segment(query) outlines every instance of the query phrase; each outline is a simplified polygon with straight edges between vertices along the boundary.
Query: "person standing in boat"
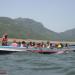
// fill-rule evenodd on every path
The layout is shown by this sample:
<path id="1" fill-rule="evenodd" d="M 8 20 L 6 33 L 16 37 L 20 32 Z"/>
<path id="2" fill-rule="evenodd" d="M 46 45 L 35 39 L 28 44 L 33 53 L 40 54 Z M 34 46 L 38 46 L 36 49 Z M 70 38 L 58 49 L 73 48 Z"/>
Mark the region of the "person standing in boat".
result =
<path id="1" fill-rule="evenodd" d="M 2 46 L 7 46 L 8 44 L 7 45 L 8 41 L 8 35 L 9 34 L 5 33 L 2 38 Z"/>

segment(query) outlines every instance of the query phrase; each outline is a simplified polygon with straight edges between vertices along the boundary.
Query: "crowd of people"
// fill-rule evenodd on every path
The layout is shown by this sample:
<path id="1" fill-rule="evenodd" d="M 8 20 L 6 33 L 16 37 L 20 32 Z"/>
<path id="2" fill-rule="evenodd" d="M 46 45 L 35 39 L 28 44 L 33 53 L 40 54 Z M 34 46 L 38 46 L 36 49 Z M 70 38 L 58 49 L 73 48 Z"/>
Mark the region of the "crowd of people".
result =
<path id="1" fill-rule="evenodd" d="M 20 41 L 16 42 L 18 41 L 14 40 L 13 41 L 9 46 L 8 43 L 8 34 L 4 34 L 2 38 L 2 46 L 7 46 L 20 47 L 28 47 L 26 48 L 30 47 L 41 48 L 59 48 L 68 47 L 68 44 L 66 42 L 65 44 L 61 43 L 50 43 L 50 41 L 44 42 L 33 42 L 29 41 L 31 42 Z"/>

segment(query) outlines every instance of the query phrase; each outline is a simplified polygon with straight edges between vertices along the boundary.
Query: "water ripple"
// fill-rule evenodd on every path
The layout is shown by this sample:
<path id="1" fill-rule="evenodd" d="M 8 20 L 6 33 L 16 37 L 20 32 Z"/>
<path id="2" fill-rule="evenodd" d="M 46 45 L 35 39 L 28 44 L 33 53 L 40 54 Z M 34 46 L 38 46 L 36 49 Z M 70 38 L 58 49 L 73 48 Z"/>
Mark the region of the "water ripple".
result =
<path id="1" fill-rule="evenodd" d="M 38 54 L 34 53 L 14 53 L 16 54 L 6 55 L 1 55 L 0 58 L 0 70 L 4 70 L 3 69 L 7 71 L 8 75 L 75 75 L 75 53 L 66 54 L 58 55 L 53 55 L 55 54 L 51 55 Z"/>

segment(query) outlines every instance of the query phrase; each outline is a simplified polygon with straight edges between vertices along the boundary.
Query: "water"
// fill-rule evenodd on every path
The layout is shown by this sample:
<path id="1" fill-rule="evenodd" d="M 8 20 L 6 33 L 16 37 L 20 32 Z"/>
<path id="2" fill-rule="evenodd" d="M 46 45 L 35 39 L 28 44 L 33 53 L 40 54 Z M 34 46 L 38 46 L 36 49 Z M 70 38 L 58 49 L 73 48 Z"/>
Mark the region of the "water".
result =
<path id="1" fill-rule="evenodd" d="M 6 55 L 0 55 L 0 75 L 75 75 L 75 53 L 73 52 L 66 54 L 58 54 L 60 55 L 54 54 L 50 55 L 44 54 L 32 53 L 28 53 L 29 52 L 25 53 L 17 53 Z M 4 73 L 1 73 L 2 72 Z"/>

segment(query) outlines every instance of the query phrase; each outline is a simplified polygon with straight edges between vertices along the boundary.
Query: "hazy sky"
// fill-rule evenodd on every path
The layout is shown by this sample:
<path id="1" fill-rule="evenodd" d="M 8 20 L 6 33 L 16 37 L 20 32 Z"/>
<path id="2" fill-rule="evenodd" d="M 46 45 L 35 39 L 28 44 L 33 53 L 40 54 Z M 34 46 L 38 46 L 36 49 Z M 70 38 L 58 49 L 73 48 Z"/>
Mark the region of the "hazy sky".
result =
<path id="1" fill-rule="evenodd" d="M 40 22 L 46 27 L 51 30 L 55 31 L 56 32 L 61 32 L 66 30 L 69 29 L 75 28 L 75 0 L 0 0 L 0 16 L 3 17 L 1 16 L 15 18 L 21 17 L 26 18 L 30 18 Z"/>

